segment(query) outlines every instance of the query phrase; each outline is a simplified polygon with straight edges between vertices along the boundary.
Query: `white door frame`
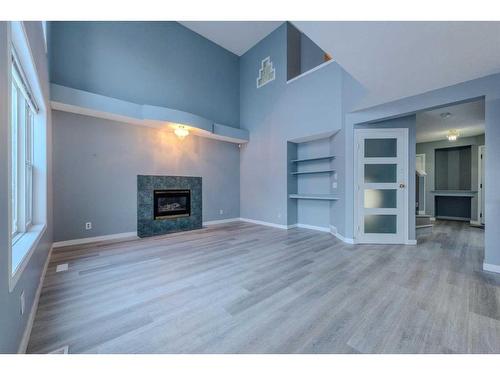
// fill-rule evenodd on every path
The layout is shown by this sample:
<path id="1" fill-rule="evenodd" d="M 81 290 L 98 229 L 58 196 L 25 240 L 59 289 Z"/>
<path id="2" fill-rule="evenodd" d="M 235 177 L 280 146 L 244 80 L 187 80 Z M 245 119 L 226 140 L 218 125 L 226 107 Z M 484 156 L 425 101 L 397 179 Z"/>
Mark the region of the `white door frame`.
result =
<path id="1" fill-rule="evenodd" d="M 408 128 L 388 128 L 372 129 L 354 129 L 354 136 L 355 143 L 354 154 L 354 173 L 355 177 L 354 186 L 354 243 L 373 243 L 390 244 L 394 243 L 411 244 L 416 244 L 415 240 L 409 241 L 409 219 L 408 215 L 409 211 L 408 203 L 409 199 L 408 195 L 409 171 L 408 161 L 409 157 L 408 152 L 409 147 Z M 397 183 L 403 183 L 405 186 L 403 194 L 402 211 L 399 215 L 402 215 L 402 230 L 400 238 L 395 239 L 388 236 L 378 235 L 379 239 L 368 242 L 360 238 L 360 223 L 363 207 L 361 207 L 363 200 L 359 198 L 360 194 L 360 170 L 361 166 L 359 158 L 360 146 L 360 139 L 362 135 L 377 138 L 383 138 L 393 136 L 402 137 L 402 149 L 397 151 L 401 153 L 403 169 L 402 174 L 403 180 L 400 179 Z M 379 158 L 382 162 L 384 158 Z"/>
<path id="2" fill-rule="evenodd" d="M 483 191 L 485 187 L 483 183 L 482 189 L 481 187 L 482 179 L 484 171 L 482 167 L 482 158 L 481 156 L 485 157 L 485 145 L 480 145 L 482 146 L 478 146 L 478 190 L 477 213 L 477 224 L 485 224 L 485 207 L 483 207 Z"/>
<path id="3" fill-rule="evenodd" d="M 423 189 L 424 190 L 423 197 L 423 207 L 419 206 L 417 214 L 421 215 L 425 215 L 426 209 L 426 192 L 427 176 L 422 176 L 424 177 L 423 182 L 424 180 Z M 417 159 L 419 156 L 422 157 L 423 163 L 423 172 L 427 173 L 426 172 L 426 154 L 425 153 L 421 154 L 416 154 Z M 419 184 L 418 180 L 416 180 L 415 184 Z"/>

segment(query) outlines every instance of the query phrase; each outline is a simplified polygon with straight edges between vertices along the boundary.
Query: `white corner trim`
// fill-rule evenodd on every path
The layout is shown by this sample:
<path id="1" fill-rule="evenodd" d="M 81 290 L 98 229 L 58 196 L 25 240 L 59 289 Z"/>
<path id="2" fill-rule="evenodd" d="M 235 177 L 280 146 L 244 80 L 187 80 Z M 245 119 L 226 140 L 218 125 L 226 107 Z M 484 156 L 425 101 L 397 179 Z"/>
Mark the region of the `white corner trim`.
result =
<path id="1" fill-rule="evenodd" d="M 497 273 L 500 273 L 500 265 L 489 264 L 487 263 L 483 263 L 483 270 L 485 271 Z"/>
<path id="2" fill-rule="evenodd" d="M 312 73 L 334 62 L 336 60 L 331 59 L 331 60 L 326 61 L 315 67 L 287 81 L 286 83 L 289 84 Z"/>
<path id="3" fill-rule="evenodd" d="M 301 228 L 313 230 L 324 232 L 330 232 L 330 230 L 328 227 L 324 227 L 316 226 L 305 224 L 300 224 L 300 223 L 295 225 L 299 228 Z"/>
<path id="4" fill-rule="evenodd" d="M 44 279 L 46 274 L 52 253 L 53 245 L 50 248 L 40 277 L 39 284 L 36 291 L 35 296 L 30 312 L 24 332 L 18 350 L 18 354 L 22 354 L 26 353 L 27 348 L 32 329 L 38 306 Z"/>
<path id="5" fill-rule="evenodd" d="M 353 238 L 349 238 L 345 237 L 340 234 L 335 226 L 331 225 L 330 228 L 330 233 L 343 242 L 349 244 L 355 244 L 355 240 Z"/>
<path id="6" fill-rule="evenodd" d="M 57 248 L 75 245 L 79 245 L 103 241 L 120 239 L 129 238 L 137 238 L 137 232 L 124 232 L 126 233 L 121 233 L 92 237 L 57 242 L 53 243 L 53 248 Z"/>
<path id="7" fill-rule="evenodd" d="M 296 224 L 292 225 L 285 225 L 268 222 L 257 220 L 245 218 L 240 218 L 240 220 L 246 222 L 261 225 L 277 228 L 282 229 L 289 229 L 293 228 L 297 226 Z"/>
<path id="8" fill-rule="evenodd" d="M 206 221 L 201 224 L 204 226 L 208 226 L 227 223 L 238 221 L 240 221 L 240 218 L 236 217 L 238 218 L 231 218 L 218 220 Z"/>

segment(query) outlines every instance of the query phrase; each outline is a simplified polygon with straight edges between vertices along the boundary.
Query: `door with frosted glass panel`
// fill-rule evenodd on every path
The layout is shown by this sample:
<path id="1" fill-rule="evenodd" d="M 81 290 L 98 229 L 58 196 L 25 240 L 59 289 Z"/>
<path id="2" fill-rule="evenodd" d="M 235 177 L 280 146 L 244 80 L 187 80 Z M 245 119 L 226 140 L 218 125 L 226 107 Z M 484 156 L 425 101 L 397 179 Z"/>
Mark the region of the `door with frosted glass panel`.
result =
<path id="1" fill-rule="evenodd" d="M 405 243 L 407 238 L 407 206 L 408 198 L 407 194 L 408 172 L 408 129 L 357 129 L 356 134 L 356 145 L 357 149 L 356 156 L 357 182 L 355 232 L 356 243 Z"/>

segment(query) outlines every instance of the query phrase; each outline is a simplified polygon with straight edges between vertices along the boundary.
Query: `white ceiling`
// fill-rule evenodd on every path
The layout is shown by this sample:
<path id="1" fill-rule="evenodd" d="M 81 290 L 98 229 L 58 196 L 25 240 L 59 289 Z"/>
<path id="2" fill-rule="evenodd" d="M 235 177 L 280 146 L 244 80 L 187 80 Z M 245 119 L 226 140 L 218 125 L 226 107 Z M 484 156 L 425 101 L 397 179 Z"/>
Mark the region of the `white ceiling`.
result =
<path id="1" fill-rule="evenodd" d="M 336 61 L 368 90 L 367 97 L 359 108 L 370 106 L 444 87 L 491 74 L 500 72 L 500 22 L 329 22 L 302 21 L 293 23 L 322 48 L 331 54 Z"/>
<path id="2" fill-rule="evenodd" d="M 416 133 L 417 143 L 441 140 L 445 140 L 449 130 L 455 129 L 459 131 L 459 137 L 465 137 L 479 135 L 485 133 L 485 124 L 484 101 L 479 101 L 461 104 L 419 113 L 417 115 L 417 122 Z M 447 119 L 442 119 L 441 114 L 449 112 L 452 116 Z"/>
<path id="3" fill-rule="evenodd" d="M 179 23 L 239 56 L 243 55 L 247 51 L 284 22 L 282 21 L 181 21 Z"/>

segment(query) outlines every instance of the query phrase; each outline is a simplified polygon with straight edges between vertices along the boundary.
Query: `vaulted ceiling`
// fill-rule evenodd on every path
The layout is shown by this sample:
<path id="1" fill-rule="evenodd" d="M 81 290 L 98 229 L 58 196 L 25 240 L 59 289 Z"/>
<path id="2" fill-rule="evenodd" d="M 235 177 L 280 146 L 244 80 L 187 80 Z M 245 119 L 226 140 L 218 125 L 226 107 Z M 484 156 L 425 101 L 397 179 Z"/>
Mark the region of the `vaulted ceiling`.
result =
<path id="1" fill-rule="evenodd" d="M 278 27 L 284 21 L 181 21 L 179 23 L 239 56 L 243 54 Z"/>
<path id="2" fill-rule="evenodd" d="M 292 23 L 326 51 L 348 72 L 365 87 L 367 94 L 359 108 L 375 105 L 500 72 L 500 22 L 378 22 L 356 21 L 349 22 L 335 21 L 294 21 Z M 247 21 L 243 22 L 221 21 L 180 22 L 180 23 L 223 47 L 240 56 L 279 26 L 283 21 Z"/>
<path id="3" fill-rule="evenodd" d="M 500 72 L 500 22 L 292 22 L 322 48 L 331 54 L 337 62 L 366 88 L 368 92 L 362 107 L 370 106 L 448 86 L 469 80 Z"/>

